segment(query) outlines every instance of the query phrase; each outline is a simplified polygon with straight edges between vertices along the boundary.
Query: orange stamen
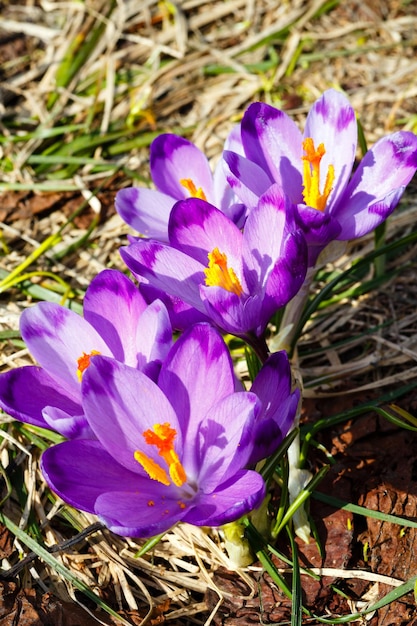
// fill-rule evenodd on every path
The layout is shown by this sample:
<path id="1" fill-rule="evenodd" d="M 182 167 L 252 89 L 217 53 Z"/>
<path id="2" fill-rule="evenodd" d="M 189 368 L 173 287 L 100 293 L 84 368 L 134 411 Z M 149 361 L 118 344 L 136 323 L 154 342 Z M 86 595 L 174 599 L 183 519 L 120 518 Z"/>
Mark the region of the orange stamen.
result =
<path id="1" fill-rule="evenodd" d="M 208 286 L 218 286 L 230 292 L 234 293 L 240 297 L 243 293 L 243 289 L 237 276 L 233 269 L 228 267 L 226 254 L 221 253 L 218 248 L 214 248 L 208 255 L 209 262 L 208 266 L 204 271 L 206 278 L 204 283 Z"/>
<path id="2" fill-rule="evenodd" d="M 320 166 L 321 160 L 326 151 L 322 142 L 315 150 L 314 142 L 311 137 L 307 137 L 303 142 L 303 148 L 306 154 L 302 157 L 303 161 L 303 183 L 304 185 L 303 196 L 305 204 L 321 211 L 325 209 L 326 204 L 334 183 L 335 175 L 333 165 L 329 165 L 327 173 L 323 193 L 320 192 Z"/>
<path id="3" fill-rule="evenodd" d="M 187 478 L 185 471 L 174 448 L 174 440 L 177 434 L 176 430 L 170 427 L 168 422 L 163 424 L 155 424 L 152 430 L 147 430 L 143 434 L 146 443 L 157 447 L 159 456 L 164 460 L 168 467 L 169 472 L 169 477 L 166 471 L 159 464 L 142 452 L 135 450 L 134 457 L 148 474 L 153 479 L 165 485 L 170 485 L 170 477 L 173 483 L 177 486 L 181 486 L 186 482 Z"/>
<path id="4" fill-rule="evenodd" d="M 82 356 L 78 358 L 77 363 L 78 367 L 76 373 L 79 381 L 81 382 L 82 380 L 82 375 L 84 371 L 88 368 L 90 364 L 90 360 L 92 356 L 101 354 L 99 353 L 101 352 L 94 350 L 93 350 L 88 354 L 87 355 L 84 351 L 82 355 Z"/>
<path id="5" fill-rule="evenodd" d="M 182 179 L 179 180 L 180 184 L 190 193 L 190 197 L 198 198 L 203 200 L 206 201 L 207 199 L 206 195 L 201 187 L 197 188 L 195 184 L 192 179 L 186 178 Z"/>

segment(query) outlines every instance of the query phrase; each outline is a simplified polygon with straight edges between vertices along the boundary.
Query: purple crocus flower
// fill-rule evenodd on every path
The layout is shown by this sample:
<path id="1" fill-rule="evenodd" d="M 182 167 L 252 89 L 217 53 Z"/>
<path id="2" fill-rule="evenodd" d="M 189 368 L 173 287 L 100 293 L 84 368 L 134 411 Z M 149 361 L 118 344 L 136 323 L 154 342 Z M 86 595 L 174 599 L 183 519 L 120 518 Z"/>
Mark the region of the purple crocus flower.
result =
<path id="1" fill-rule="evenodd" d="M 225 151 L 224 158 L 227 169 L 227 178 L 236 193 L 249 209 L 256 204 L 258 197 L 273 183 L 277 183 L 296 208 L 295 219 L 304 232 L 309 248 L 309 266 L 314 265 L 321 250 L 332 240 L 350 240 L 370 232 L 391 214 L 417 168 L 417 137 L 411 132 L 399 131 L 382 138 L 369 150 L 352 176 L 357 144 L 357 125 L 354 111 L 346 97 L 341 93 L 330 88 L 315 102 L 307 117 L 304 133 L 300 132 L 294 121 L 283 112 L 260 101 L 249 106 L 241 122 L 241 134 L 245 157 L 234 151 Z"/>
<path id="2" fill-rule="evenodd" d="M 139 276 L 143 276 L 155 287 L 180 298 L 211 319 L 220 329 L 248 339 L 261 336 L 272 314 L 287 303 L 296 293 L 304 281 L 306 270 L 306 244 L 299 230 L 287 227 L 288 203 L 273 185 L 261 198 L 246 220 L 243 232 L 219 210 L 205 201 L 194 198 L 179 202 L 172 209 L 169 224 L 169 244 L 148 240 L 139 240 L 121 250 L 122 257 L 129 268 Z"/>
<path id="3" fill-rule="evenodd" d="M 233 368 L 228 350 L 219 333 L 207 323 L 194 326 L 178 339 L 163 364 L 157 384 L 141 372 L 109 358 L 94 355 L 82 381 L 83 408 L 97 440 L 73 440 L 51 447 L 43 453 L 41 464 L 43 473 L 50 487 L 62 498 L 75 507 L 97 515 L 115 533 L 127 536 L 148 537 L 165 531 L 180 520 L 196 525 L 220 525 L 235 520 L 260 505 L 265 493 L 265 485 L 260 475 L 255 471 L 244 469 L 253 453 L 255 424 L 260 411 L 260 400 L 252 392 L 236 392 Z"/>
<path id="4" fill-rule="evenodd" d="M 148 376 L 155 378 L 159 373 L 160 365 L 172 345 L 172 329 L 165 306 L 157 300 L 149 306 L 131 281 L 117 270 L 105 270 L 94 278 L 86 292 L 84 300 L 84 318 L 57 303 L 41 302 L 23 312 L 20 325 L 22 337 L 39 366 L 27 366 L 14 369 L 0 375 L 0 407 L 16 419 L 37 426 L 54 429 L 69 438 L 92 436 L 81 405 L 81 380 L 90 363 L 91 356 L 99 354 L 108 356 L 141 370 Z"/>
<path id="5" fill-rule="evenodd" d="M 116 209 L 124 221 L 141 234 L 164 242 L 168 241 L 168 222 L 171 209 L 178 200 L 194 197 L 206 200 L 219 208 L 238 225 L 242 225 L 245 217 L 245 207 L 238 201 L 226 179 L 221 162 L 217 166 L 213 176 L 207 158 L 194 144 L 182 137 L 172 134 L 162 134 L 153 141 L 150 148 L 150 165 L 151 175 L 157 190 L 134 187 L 123 189 L 118 192 L 115 201 Z M 237 125 L 226 141 L 225 148 L 241 153 L 240 129 Z"/>

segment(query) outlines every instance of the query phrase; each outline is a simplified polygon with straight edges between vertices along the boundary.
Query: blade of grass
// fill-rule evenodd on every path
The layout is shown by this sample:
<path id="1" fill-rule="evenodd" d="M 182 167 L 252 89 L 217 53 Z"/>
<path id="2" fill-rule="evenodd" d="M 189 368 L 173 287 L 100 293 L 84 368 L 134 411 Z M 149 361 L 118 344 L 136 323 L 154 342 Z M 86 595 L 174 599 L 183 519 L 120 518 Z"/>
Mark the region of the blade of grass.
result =
<path id="1" fill-rule="evenodd" d="M 300 572 L 297 546 L 290 528 L 287 525 L 287 532 L 290 542 L 292 557 L 293 568 L 292 579 L 292 594 L 291 617 L 291 626 L 302 626 L 303 609 L 302 604 L 302 594 Z"/>
<path id="2" fill-rule="evenodd" d="M 417 528 L 417 522 L 412 520 L 389 514 L 384 513 L 346 502 L 318 491 L 314 491 L 311 495 L 313 498 L 335 507 L 336 508 L 345 510 L 360 515 L 399 525 L 406 527 Z"/>

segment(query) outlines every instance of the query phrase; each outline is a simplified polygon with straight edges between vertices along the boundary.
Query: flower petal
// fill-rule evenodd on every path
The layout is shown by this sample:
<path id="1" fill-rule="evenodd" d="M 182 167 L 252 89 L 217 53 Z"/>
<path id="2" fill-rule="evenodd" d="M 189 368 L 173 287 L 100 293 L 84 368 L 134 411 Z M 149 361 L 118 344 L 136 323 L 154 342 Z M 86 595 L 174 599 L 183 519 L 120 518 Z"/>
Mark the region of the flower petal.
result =
<path id="1" fill-rule="evenodd" d="M 220 334 L 210 324 L 198 324 L 187 330 L 177 341 L 162 366 L 158 382 L 159 387 L 163 390 L 180 419 L 184 438 L 187 442 L 187 450 L 191 451 L 196 445 L 197 432 L 201 421 L 218 401 L 234 392 L 235 384 L 233 366 L 229 352 Z"/>
<path id="2" fill-rule="evenodd" d="M 369 232 L 388 217 L 395 207 L 404 191 L 404 187 L 409 183 L 417 168 L 417 138 L 412 132 L 400 131 L 380 139 L 366 154 L 360 163 L 349 184 L 343 197 L 334 209 L 334 215 L 343 227 L 338 239 L 344 240 L 359 237 Z"/>
<path id="3" fill-rule="evenodd" d="M 140 240 L 120 249 L 120 253 L 124 261 L 132 272 L 147 279 L 153 286 L 173 296 L 177 297 L 196 308 L 201 313 L 205 314 L 205 309 L 199 295 L 199 285 L 205 281 L 204 266 L 194 259 L 170 246 L 153 241 Z"/>
<path id="4" fill-rule="evenodd" d="M 54 430 L 58 432 L 68 439 L 95 439 L 95 436 L 88 423 L 84 413 L 77 414 L 73 412 L 69 413 L 55 406 L 46 406 L 43 410 L 43 416 L 47 425 L 46 427 Z M 77 410 L 82 411 L 81 407 Z"/>
<path id="5" fill-rule="evenodd" d="M 97 441 L 87 440 L 74 440 L 55 445 L 44 451 L 41 458 L 41 466 L 42 472 L 50 488 L 69 504 L 75 507 L 91 513 L 95 513 L 95 501 L 104 492 L 108 491 L 119 490 L 122 484 L 127 492 L 134 492 L 137 486 L 137 482 L 140 477 L 121 466 L 109 455 Z"/>
<path id="6" fill-rule="evenodd" d="M 142 277 L 140 285 L 140 290 L 148 302 L 152 302 L 158 299 L 163 302 L 167 309 L 173 330 L 184 330 L 193 324 L 202 322 L 209 321 L 207 316 L 182 300 L 176 296 L 172 296 L 161 290 L 154 287 Z"/>
<path id="7" fill-rule="evenodd" d="M 235 520 L 248 513 L 259 506 L 265 496 L 265 484 L 261 476 L 257 472 L 248 470 L 243 470 L 238 472 L 226 482 L 221 485 L 213 492 L 209 494 L 201 494 L 199 499 L 195 506 L 187 511 L 183 521 L 200 526 L 219 526 Z"/>
<path id="8" fill-rule="evenodd" d="M 270 186 L 274 182 L 266 172 L 256 163 L 243 156 L 230 151 L 225 151 L 223 155 L 224 161 L 224 166 L 227 180 L 233 191 L 246 206 L 251 209 L 257 205 L 258 199 Z"/>
<path id="9" fill-rule="evenodd" d="M 284 189 L 291 201 L 297 204 L 303 200 L 301 195 L 302 187 L 302 137 L 301 133 L 293 120 L 283 112 L 265 103 L 257 102 L 249 106 L 242 120 L 242 139 L 246 156 L 260 166 L 268 175 L 271 180 L 276 182 Z"/>
<path id="10" fill-rule="evenodd" d="M 158 239 L 160 241 L 168 241 L 168 233 L 167 229 L 169 216 L 171 210 L 177 199 L 171 196 L 158 191 L 145 188 L 130 187 L 130 188 L 121 189 L 116 195 L 115 202 L 115 208 L 124 221 L 130 226 L 138 232 L 147 237 Z"/>
<path id="11" fill-rule="evenodd" d="M 79 401 L 71 389 L 62 385 L 41 368 L 36 366 L 26 366 L 19 368 L 13 369 L 0 375 L 0 407 L 14 418 L 26 423 L 45 428 L 52 428 L 44 419 L 42 412 L 47 405 L 56 406 L 70 414 L 76 415 L 82 413 L 81 402 L 81 392 L 79 396 Z"/>
<path id="12" fill-rule="evenodd" d="M 151 379 L 141 372 L 109 358 L 96 356 L 91 359 L 91 365 L 84 374 L 82 384 L 83 406 L 90 426 L 103 446 L 118 462 L 133 472 L 143 473 L 142 468 L 134 457 L 135 451 L 140 450 L 158 462 L 161 460 L 154 446 L 146 444 L 143 435 L 144 431 L 153 428 L 154 424 L 167 422 L 177 431 L 176 448 L 178 454 L 182 448 L 182 440 L 177 418 L 165 395 Z"/>
<path id="13" fill-rule="evenodd" d="M 222 253 L 227 253 L 229 265 L 235 268 L 241 264 L 241 253 L 242 235 L 238 227 L 217 208 L 202 200 L 195 198 L 191 198 L 177 203 L 172 210 L 169 225 L 169 237 L 171 245 L 197 260 L 205 266 L 209 263 L 207 254 L 217 247 Z"/>
<path id="14" fill-rule="evenodd" d="M 244 228 L 243 243 L 244 273 L 249 292 L 259 291 L 266 283 L 270 272 L 281 256 L 286 222 L 286 208 L 287 202 L 278 185 L 274 185 L 260 198 L 256 207 L 250 213 Z"/>
<path id="15" fill-rule="evenodd" d="M 150 150 L 150 164 L 152 179 L 159 190 L 168 195 L 178 200 L 186 198 L 190 195 L 180 181 L 184 179 L 190 179 L 198 190 L 200 187 L 208 201 L 213 201 L 212 182 L 212 174 L 206 156 L 192 143 L 182 137 L 172 134 L 161 134 L 152 142 Z"/>
<path id="16" fill-rule="evenodd" d="M 84 317 L 97 331 L 106 342 L 115 358 L 132 366 L 136 366 L 136 339 L 138 323 L 147 306 L 146 301 L 132 281 L 119 271 L 109 269 L 101 272 L 93 279 L 85 294 L 84 303 Z"/>
<path id="17" fill-rule="evenodd" d="M 141 538 L 152 537 L 168 530 L 185 516 L 187 511 L 185 503 L 181 499 L 173 500 L 172 495 L 164 486 L 154 481 L 142 479 L 138 484 L 136 490 L 125 491 L 118 490 L 101 494 L 96 501 L 95 512 L 111 531 L 120 535 Z"/>
<path id="18" fill-rule="evenodd" d="M 59 305 L 51 302 L 41 302 L 24 311 L 21 317 L 20 326 L 22 337 L 34 357 L 45 370 L 70 385 L 79 386 L 79 381 L 77 376 L 78 360 L 84 353 L 90 354 L 93 350 L 105 355 L 112 354 L 104 341 L 93 327 L 83 318 L 74 312 Z"/>
<path id="19" fill-rule="evenodd" d="M 147 375 L 154 380 L 156 380 L 161 364 L 166 357 L 172 345 L 172 329 L 170 319 L 166 307 L 160 300 L 156 300 L 148 306 L 140 318 L 137 328 L 137 335 L 135 343 L 137 347 L 137 359 L 136 366 Z"/>
<path id="20" fill-rule="evenodd" d="M 238 392 L 226 397 L 214 405 L 206 416 L 199 424 L 198 441 L 194 453 L 199 474 L 198 480 L 199 488 L 206 493 L 214 492 L 219 484 L 228 480 L 246 465 L 253 449 L 254 442 L 253 437 L 255 424 L 261 409 L 261 405 L 257 396 L 249 392 Z"/>
<path id="21" fill-rule="evenodd" d="M 333 165 L 335 177 L 334 184 L 327 201 L 327 205 L 331 211 L 332 205 L 343 192 L 350 178 L 355 157 L 357 141 L 357 124 L 354 110 L 345 96 L 340 92 L 330 88 L 314 103 L 308 114 L 305 127 L 304 137 L 312 137 L 316 149 L 322 143 L 324 144 L 325 152 L 320 163 L 320 189 L 324 188 L 329 165 Z"/>

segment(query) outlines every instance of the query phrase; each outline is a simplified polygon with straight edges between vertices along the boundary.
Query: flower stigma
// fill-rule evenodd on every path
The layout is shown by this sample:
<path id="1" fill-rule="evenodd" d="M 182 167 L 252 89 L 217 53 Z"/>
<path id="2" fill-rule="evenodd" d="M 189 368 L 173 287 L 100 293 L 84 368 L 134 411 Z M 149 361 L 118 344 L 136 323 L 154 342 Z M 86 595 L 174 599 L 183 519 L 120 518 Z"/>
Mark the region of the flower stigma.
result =
<path id="1" fill-rule="evenodd" d="M 182 186 L 190 193 L 190 197 L 197 198 L 202 200 L 207 201 L 207 198 L 202 188 L 200 186 L 198 189 L 192 179 L 188 178 L 184 178 L 179 181 Z"/>
<path id="2" fill-rule="evenodd" d="M 303 161 L 303 196 L 305 204 L 320 211 L 324 210 L 335 179 L 334 167 L 331 163 L 328 168 L 323 193 L 320 192 L 320 168 L 321 160 L 326 151 L 322 142 L 315 150 L 314 141 L 311 137 L 306 137 L 303 142 L 303 148 L 306 154 L 302 157 Z"/>
<path id="3" fill-rule="evenodd" d="M 174 448 L 174 440 L 177 434 L 176 430 L 172 428 L 169 423 L 159 424 L 158 423 L 153 425 L 153 430 L 147 429 L 143 434 L 146 444 L 156 446 L 159 456 L 164 460 L 168 467 L 169 476 L 165 469 L 147 455 L 139 450 L 135 451 L 134 456 L 135 460 L 140 464 L 147 473 L 151 479 L 155 480 L 167 486 L 171 485 L 171 480 L 176 486 L 180 487 L 186 482 L 187 478 L 185 471 Z"/>
<path id="4" fill-rule="evenodd" d="M 93 350 L 88 354 L 84 352 L 83 352 L 82 356 L 81 356 L 77 359 L 77 363 L 78 367 L 76 372 L 78 380 L 81 382 L 83 373 L 89 366 L 91 357 L 96 355 L 100 355 L 100 351 Z"/>
<path id="5" fill-rule="evenodd" d="M 228 267 L 226 254 L 220 252 L 218 248 L 214 248 L 213 251 L 208 253 L 208 266 L 204 271 L 206 277 L 204 282 L 208 286 L 218 286 L 230 292 L 234 293 L 240 297 L 243 292 L 243 290 L 239 280 L 233 268 Z"/>

